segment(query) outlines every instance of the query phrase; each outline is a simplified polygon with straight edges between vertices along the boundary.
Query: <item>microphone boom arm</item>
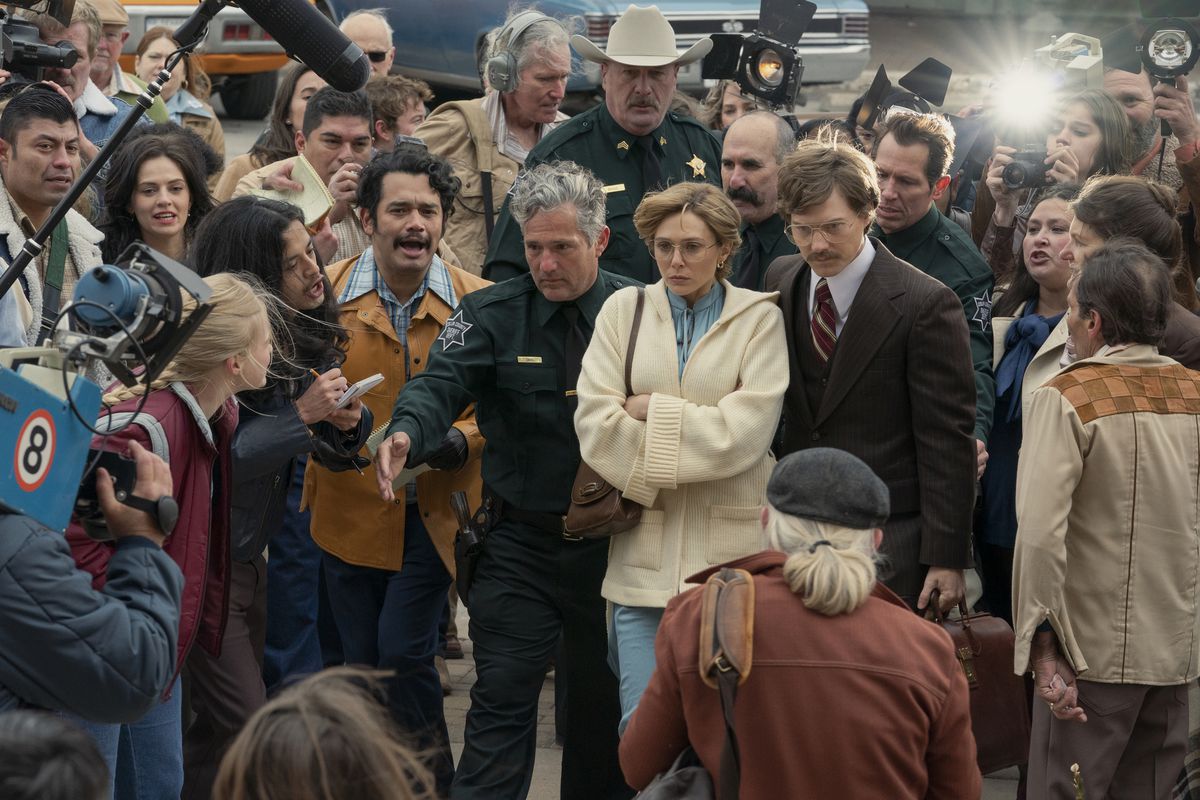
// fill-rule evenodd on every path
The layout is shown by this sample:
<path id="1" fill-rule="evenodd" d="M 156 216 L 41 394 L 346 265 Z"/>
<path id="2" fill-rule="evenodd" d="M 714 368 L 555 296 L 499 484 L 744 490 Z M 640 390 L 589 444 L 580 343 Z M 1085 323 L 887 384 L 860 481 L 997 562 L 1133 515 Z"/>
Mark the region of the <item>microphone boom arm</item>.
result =
<path id="1" fill-rule="evenodd" d="M 226 0 L 205 0 L 175 32 L 175 40 L 181 45 L 168 59 L 163 69 L 137 98 L 132 110 L 90 164 L 85 168 L 34 235 L 26 241 L 0 279 L 0 298 L 8 292 L 31 261 L 39 255 L 52 232 L 95 178 L 162 91 L 163 86 L 169 81 L 173 70 L 180 60 L 198 44 L 208 23 L 226 4 Z"/>

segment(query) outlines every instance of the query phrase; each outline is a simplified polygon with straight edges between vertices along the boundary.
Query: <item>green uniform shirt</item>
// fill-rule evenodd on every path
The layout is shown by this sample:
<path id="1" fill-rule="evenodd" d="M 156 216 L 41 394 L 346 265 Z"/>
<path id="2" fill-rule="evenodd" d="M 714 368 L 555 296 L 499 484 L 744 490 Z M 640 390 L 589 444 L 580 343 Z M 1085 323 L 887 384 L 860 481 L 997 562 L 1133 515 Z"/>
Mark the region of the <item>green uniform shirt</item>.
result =
<path id="1" fill-rule="evenodd" d="M 558 310 L 563 304 L 551 302 L 539 292 L 528 272 L 519 277 L 466 294 L 431 348 L 427 367 L 404 386 L 396 401 L 387 435 L 402 431 L 411 438 L 410 459 L 425 459 L 436 449 L 453 422 L 470 403 L 476 403 L 476 422 L 486 440 L 480 469 L 485 484 L 508 503 L 522 510 L 565 514 L 581 455 L 573 421 L 574 404 L 569 402 L 564 373 L 566 320 Z M 597 314 L 610 293 L 635 282 L 601 271 L 593 286 L 575 301 L 589 330 L 593 330 Z"/>
<path id="2" fill-rule="evenodd" d="M 786 223 L 779 214 L 773 214 L 760 223 L 752 226 L 743 224 L 740 231 L 742 243 L 732 260 L 733 276 L 731 281 L 734 285 L 763 292 L 766 274 L 771 263 L 779 257 L 798 254 L 798 250 L 786 236 L 784 232 Z M 750 242 L 746 232 L 751 227 L 758 238 L 759 272 L 755 285 L 748 285 L 742 275 L 742 267 L 749 253 Z"/>
<path id="3" fill-rule="evenodd" d="M 604 183 L 607 202 L 607 224 L 612 232 L 609 243 L 600 260 L 600 269 L 648 283 L 658 280 L 657 269 L 649 251 L 635 230 L 632 217 L 646 190 L 642 169 L 644 153 L 637 139 L 620 127 L 602 103 L 558 126 L 531 150 L 525 162 L 526 170 L 543 162 L 572 161 L 592 171 Z M 720 187 L 720 147 L 709 130 L 693 119 L 671 112 L 651 135 L 658 150 L 661 170 L 665 185 L 686 181 L 704 181 Z M 485 261 L 483 276 L 494 281 L 499 281 L 528 271 L 520 228 L 511 216 L 507 198 L 497 220 Z"/>
<path id="4" fill-rule="evenodd" d="M 913 227 L 887 235 L 876 227 L 874 233 L 891 252 L 952 289 L 962 302 L 968 325 L 977 394 L 975 437 L 986 444 L 990 430 L 995 399 L 995 382 L 991 366 L 993 351 L 991 327 L 991 297 L 994 286 L 994 276 L 989 266 L 964 230 L 942 214 L 934 205 Z"/>

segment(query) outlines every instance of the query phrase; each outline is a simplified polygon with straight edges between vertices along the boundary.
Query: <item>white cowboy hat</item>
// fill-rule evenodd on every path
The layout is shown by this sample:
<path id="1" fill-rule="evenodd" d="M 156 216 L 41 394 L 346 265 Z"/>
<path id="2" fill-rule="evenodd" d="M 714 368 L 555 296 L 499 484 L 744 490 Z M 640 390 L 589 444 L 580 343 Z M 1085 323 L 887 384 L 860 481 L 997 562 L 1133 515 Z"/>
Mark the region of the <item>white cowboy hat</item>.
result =
<path id="1" fill-rule="evenodd" d="M 712 40 L 705 36 L 681 54 L 677 49 L 674 30 L 656 6 L 642 7 L 630 5 L 611 27 L 607 43 L 607 53 L 583 36 L 576 34 L 571 37 L 571 44 L 583 58 L 597 63 L 612 62 L 633 67 L 658 67 L 675 63 L 687 64 L 702 58 L 711 50 Z"/>

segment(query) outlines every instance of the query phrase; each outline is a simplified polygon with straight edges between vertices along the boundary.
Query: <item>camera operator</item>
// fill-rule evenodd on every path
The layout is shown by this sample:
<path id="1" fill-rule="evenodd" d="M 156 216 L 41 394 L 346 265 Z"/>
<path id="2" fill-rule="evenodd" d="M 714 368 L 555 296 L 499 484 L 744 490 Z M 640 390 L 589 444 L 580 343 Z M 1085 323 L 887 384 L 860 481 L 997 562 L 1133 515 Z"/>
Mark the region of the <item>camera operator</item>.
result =
<path id="1" fill-rule="evenodd" d="M 1080 185 L 1094 174 L 1128 174 L 1133 163 L 1133 140 L 1129 121 L 1119 105 L 1109 95 L 1097 90 L 1086 90 L 1065 99 L 1046 138 L 1045 157 L 1037 164 L 1033 149 L 1019 151 L 1010 145 L 997 145 L 984 181 L 985 191 L 980 191 L 972 218 L 972 227 L 982 252 L 989 255 L 989 264 L 997 279 L 1002 280 L 1012 271 L 1029 216 L 1040 195 L 1039 188 L 1052 183 Z M 1003 241 L 1011 241 L 1011 247 L 998 246 Z"/>
<path id="2" fill-rule="evenodd" d="M 165 536 L 153 516 L 118 502 L 107 472 L 100 468 L 96 480 L 97 494 L 108 528 L 117 541 L 102 590 L 93 589 L 91 575 L 77 569 L 65 537 L 22 515 L 0 512 L 0 686 L 0 712 L 28 705 L 69 712 L 97 722 L 117 723 L 138 718 L 155 705 L 174 672 L 183 577 L 177 565 L 161 549 Z M 172 493 L 171 473 L 165 461 L 132 442 L 130 450 L 138 468 L 134 496 L 152 500 Z"/>

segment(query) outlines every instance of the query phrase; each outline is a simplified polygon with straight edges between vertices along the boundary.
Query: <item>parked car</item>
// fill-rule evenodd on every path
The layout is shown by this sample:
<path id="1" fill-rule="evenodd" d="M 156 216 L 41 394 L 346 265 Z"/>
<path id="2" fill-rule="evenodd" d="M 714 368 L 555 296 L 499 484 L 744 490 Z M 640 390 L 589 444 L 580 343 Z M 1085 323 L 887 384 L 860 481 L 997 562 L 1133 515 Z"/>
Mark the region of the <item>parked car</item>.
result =
<path id="1" fill-rule="evenodd" d="M 393 0 L 387 7 L 396 45 L 395 70 L 424 80 L 436 89 L 458 93 L 482 91 L 478 68 L 488 32 L 502 24 L 512 0 Z M 856 78 L 865 68 L 870 56 L 868 8 L 864 0 L 818 0 L 818 9 L 809 28 L 801 40 L 800 52 L 805 64 L 803 84 L 838 83 Z M 673 25 L 681 50 L 709 33 L 753 31 L 757 24 L 760 0 L 653 0 Z M 628 0 L 540 0 L 534 5 L 545 13 L 556 17 L 579 16 L 584 20 L 586 36 L 604 48 L 611 25 L 628 5 Z M 600 86 L 598 65 L 577 61 L 578 70 L 567 87 L 570 92 L 590 92 Z M 353 11 L 379 7 L 379 0 L 326 0 L 336 20 Z M 699 62 L 680 68 L 679 89 L 698 94 L 704 89 Z"/>
<path id="2" fill-rule="evenodd" d="M 236 119 L 260 119 L 268 113 L 275 93 L 277 72 L 288 60 L 281 47 L 243 11 L 226 5 L 210 23 L 205 41 L 197 51 L 200 62 L 213 80 L 227 115 Z M 132 72 L 136 48 L 146 30 L 160 25 L 175 29 L 196 9 L 196 0 L 139 0 L 135 3 L 123 3 L 129 15 L 129 36 L 120 60 L 123 69 Z"/>

